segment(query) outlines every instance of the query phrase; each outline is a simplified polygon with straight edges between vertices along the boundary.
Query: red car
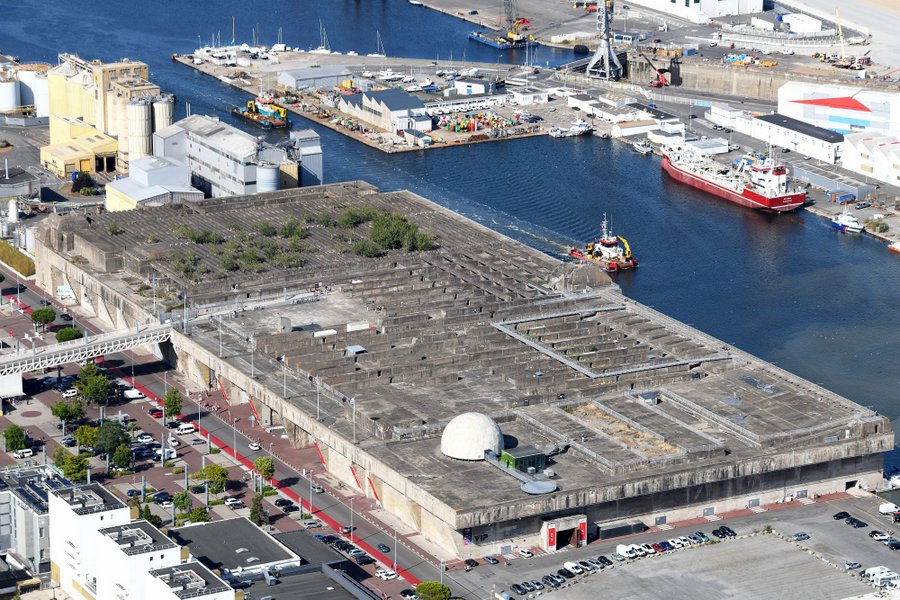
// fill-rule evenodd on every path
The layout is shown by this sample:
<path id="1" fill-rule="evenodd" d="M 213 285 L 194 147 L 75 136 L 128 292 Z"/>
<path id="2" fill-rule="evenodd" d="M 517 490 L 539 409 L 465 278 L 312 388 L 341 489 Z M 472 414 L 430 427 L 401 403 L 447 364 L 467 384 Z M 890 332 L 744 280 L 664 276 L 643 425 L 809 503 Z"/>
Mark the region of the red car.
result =
<path id="1" fill-rule="evenodd" d="M 654 543 L 650 545 L 657 553 L 661 553 L 665 552 L 665 549 L 658 543 Z"/>
<path id="2" fill-rule="evenodd" d="M 152 407 L 148 409 L 148 415 L 154 418 L 160 418 L 163 416 L 163 412 L 160 408 L 154 407 Z"/>

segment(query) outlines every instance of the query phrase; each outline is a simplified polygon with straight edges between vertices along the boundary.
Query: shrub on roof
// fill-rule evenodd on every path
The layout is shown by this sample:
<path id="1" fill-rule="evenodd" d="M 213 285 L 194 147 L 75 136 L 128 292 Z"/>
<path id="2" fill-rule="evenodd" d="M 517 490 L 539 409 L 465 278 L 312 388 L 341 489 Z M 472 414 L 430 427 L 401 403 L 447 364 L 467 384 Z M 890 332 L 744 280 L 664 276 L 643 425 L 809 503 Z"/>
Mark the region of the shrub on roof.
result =
<path id="1" fill-rule="evenodd" d="M 27 277 L 35 274 L 35 268 L 34 261 L 18 250 L 14 248 L 6 241 L 0 240 L 0 260 L 8 265 L 21 275 Z"/>

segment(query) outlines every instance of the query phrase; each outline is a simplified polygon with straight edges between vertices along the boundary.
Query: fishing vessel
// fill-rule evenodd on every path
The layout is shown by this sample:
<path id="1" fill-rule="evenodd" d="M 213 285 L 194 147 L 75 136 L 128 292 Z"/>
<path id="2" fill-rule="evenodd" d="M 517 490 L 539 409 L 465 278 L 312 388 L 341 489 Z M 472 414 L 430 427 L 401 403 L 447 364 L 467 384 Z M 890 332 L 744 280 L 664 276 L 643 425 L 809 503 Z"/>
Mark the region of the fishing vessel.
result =
<path id="1" fill-rule="evenodd" d="M 634 268 L 638 266 L 638 262 L 633 256 L 629 245 L 625 238 L 613 234 L 605 214 L 601 227 L 601 234 L 596 242 L 589 242 L 584 249 L 573 248 L 568 252 L 571 257 L 596 263 L 606 272 L 615 272 Z"/>
<path id="2" fill-rule="evenodd" d="M 277 104 L 273 98 L 266 96 L 260 96 L 253 100 L 249 100 L 245 107 L 234 107 L 230 110 L 234 115 L 240 117 L 249 122 L 257 126 L 267 130 L 289 128 L 292 126 L 292 122 L 287 116 L 287 109 Z"/>
<path id="3" fill-rule="evenodd" d="M 900 254 L 900 242 L 893 242 L 888 245 L 888 251 L 895 253 Z"/>
<path id="4" fill-rule="evenodd" d="M 688 150 L 680 151 L 670 150 L 663 153 L 662 168 L 676 180 L 743 206 L 767 212 L 784 212 L 793 210 L 806 203 L 806 192 L 800 188 L 790 189 L 787 171 L 784 165 L 775 163 L 771 158 L 750 165 L 745 159 L 730 167 L 714 161 Z"/>
<path id="5" fill-rule="evenodd" d="M 832 227 L 846 233 L 860 233 L 863 229 L 863 225 L 859 222 L 858 218 L 849 212 L 849 206 L 845 206 L 843 212 L 836 215 L 832 218 L 831 223 Z"/>

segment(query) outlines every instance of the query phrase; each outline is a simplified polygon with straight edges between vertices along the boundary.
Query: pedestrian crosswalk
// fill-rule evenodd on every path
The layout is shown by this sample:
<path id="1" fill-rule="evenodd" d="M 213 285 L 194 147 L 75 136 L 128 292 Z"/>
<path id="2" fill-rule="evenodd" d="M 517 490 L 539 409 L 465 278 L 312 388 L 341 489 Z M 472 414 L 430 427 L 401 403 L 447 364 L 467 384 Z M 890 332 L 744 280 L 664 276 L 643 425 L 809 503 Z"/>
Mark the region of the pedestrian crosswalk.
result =
<path id="1" fill-rule="evenodd" d="M 665 524 L 666 523 L 656 526 L 660 530 L 665 531 L 673 529 L 673 525 Z"/>
<path id="2" fill-rule="evenodd" d="M 759 514 L 760 513 L 767 512 L 767 509 L 760 506 L 754 506 L 749 508 L 752 512 Z"/>
<path id="3" fill-rule="evenodd" d="M 712 522 L 718 521 L 722 519 L 718 516 L 714 515 L 707 515 L 703 517 L 707 520 L 707 521 Z"/>
<path id="4" fill-rule="evenodd" d="M 816 501 L 813 499 L 806 497 L 804 498 L 798 498 L 797 501 L 805 505 L 814 504 Z"/>

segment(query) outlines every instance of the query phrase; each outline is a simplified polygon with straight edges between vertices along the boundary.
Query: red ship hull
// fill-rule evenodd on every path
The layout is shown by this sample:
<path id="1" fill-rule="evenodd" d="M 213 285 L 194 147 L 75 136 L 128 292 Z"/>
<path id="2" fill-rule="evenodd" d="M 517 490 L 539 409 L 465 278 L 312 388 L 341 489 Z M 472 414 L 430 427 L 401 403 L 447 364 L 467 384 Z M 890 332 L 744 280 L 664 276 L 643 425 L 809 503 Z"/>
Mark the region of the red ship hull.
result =
<path id="1" fill-rule="evenodd" d="M 805 192 L 773 197 L 767 197 L 746 188 L 740 193 L 710 181 L 704 179 L 694 174 L 684 170 L 673 164 L 667 156 L 663 154 L 662 163 L 662 168 L 676 180 L 743 206 L 767 212 L 784 212 L 791 211 L 803 205 L 807 200 Z"/>

